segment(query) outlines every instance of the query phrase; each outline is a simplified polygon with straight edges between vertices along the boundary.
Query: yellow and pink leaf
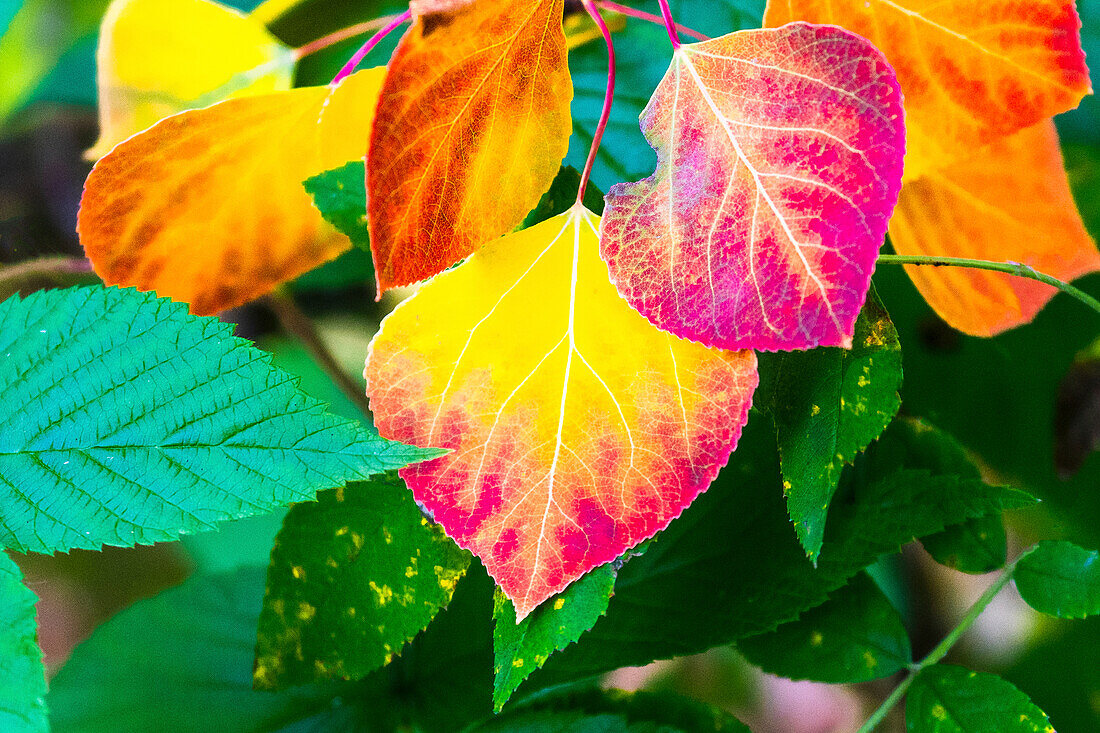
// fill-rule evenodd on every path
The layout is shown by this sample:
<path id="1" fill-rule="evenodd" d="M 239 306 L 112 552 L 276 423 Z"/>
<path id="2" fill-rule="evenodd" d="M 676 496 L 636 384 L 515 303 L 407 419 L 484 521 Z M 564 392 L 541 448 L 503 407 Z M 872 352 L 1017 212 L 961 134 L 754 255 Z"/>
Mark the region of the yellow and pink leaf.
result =
<path id="1" fill-rule="evenodd" d="M 681 48 L 642 116 L 642 130 L 659 155 L 655 174 L 642 182 L 613 185 L 608 194 L 601 235 L 601 250 L 614 282 L 626 300 L 653 323 L 674 334 L 720 348 L 776 350 L 849 344 L 900 187 L 904 146 L 903 112 L 897 80 L 883 56 L 865 40 L 839 28 L 798 23 L 776 29 L 742 32 Z"/>

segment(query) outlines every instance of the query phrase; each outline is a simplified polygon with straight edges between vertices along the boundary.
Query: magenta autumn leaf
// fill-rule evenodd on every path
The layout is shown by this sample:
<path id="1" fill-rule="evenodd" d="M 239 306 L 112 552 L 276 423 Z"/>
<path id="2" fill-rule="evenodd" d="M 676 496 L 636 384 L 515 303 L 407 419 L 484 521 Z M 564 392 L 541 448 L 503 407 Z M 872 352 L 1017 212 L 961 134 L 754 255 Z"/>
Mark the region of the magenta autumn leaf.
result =
<path id="1" fill-rule="evenodd" d="M 776 350 L 831 345 L 848 346 L 900 188 L 905 134 L 900 90 L 892 67 L 868 41 L 838 27 L 793 23 L 780 28 L 741 32 L 678 48 L 671 66 L 640 118 L 642 130 L 659 155 L 655 173 L 645 180 L 611 186 L 601 232 L 601 253 L 621 294 L 650 321 L 671 333 L 722 348 Z"/>

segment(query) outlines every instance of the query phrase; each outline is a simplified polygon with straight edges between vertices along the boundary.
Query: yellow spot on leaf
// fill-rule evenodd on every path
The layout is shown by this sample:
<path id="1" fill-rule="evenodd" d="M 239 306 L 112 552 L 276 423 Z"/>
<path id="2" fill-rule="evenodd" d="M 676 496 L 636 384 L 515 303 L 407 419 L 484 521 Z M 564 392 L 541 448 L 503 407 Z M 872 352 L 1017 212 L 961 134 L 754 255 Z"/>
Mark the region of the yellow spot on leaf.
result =
<path id="1" fill-rule="evenodd" d="M 554 603 L 554 610 L 561 610 L 565 604 L 565 598 L 557 598 Z"/>
<path id="2" fill-rule="evenodd" d="M 369 586 L 376 595 L 376 604 L 379 606 L 384 606 L 389 603 L 393 596 L 393 591 L 389 586 L 384 584 L 380 586 L 373 580 L 369 582 Z"/>
<path id="3" fill-rule="evenodd" d="M 300 566 L 292 566 L 292 574 L 294 578 L 300 580 L 304 580 L 305 576 L 305 569 Z"/>
<path id="4" fill-rule="evenodd" d="M 870 384 L 870 380 L 866 376 L 860 375 L 857 381 L 858 386 L 862 387 L 866 387 Z"/>
<path id="5" fill-rule="evenodd" d="M 511 665 L 515 668 L 519 668 L 523 667 L 525 663 L 523 659 L 519 658 L 520 659 L 515 659 Z"/>
<path id="6" fill-rule="evenodd" d="M 304 622 L 312 620 L 316 613 L 316 608 L 312 605 L 306 602 L 299 603 L 297 615 L 298 619 Z"/>
<path id="7" fill-rule="evenodd" d="M 393 540 L 393 536 L 387 527 L 382 526 L 382 531 L 383 537 L 385 544 L 392 544 Z"/>
<path id="8" fill-rule="evenodd" d="M 820 406 L 815 404 L 811 406 L 811 415 L 814 416 L 820 414 L 821 410 Z"/>
<path id="9" fill-rule="evenodd" d="M 938 720 L 945 720 L 947 716 L 947 711 L 941 704 L 937 704 L 932 707 L 931 713 L 934 718 Z"/>
<path id="10" fill-rule="evenodd" d="M 811 636 L 810 642 L 812 646 L 819 647 L 823 642 L 823 637 L 822 633 L 818 631 L 814 631 Z"/>
<path id="11" fill-rule="evenodd" d="M 867 669 L 873 669 L 877 667 L 879 663 L 877 659 L 870 650 L 866 650 L 863 654 L 863 658 Z"/>

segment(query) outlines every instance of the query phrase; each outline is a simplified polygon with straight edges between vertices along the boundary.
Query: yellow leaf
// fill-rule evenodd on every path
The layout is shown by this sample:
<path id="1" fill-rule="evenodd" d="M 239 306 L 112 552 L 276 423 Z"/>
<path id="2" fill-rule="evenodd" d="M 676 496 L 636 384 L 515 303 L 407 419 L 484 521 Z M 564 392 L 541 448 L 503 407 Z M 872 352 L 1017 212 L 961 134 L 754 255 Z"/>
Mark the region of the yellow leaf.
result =
<path id="1" fill-rule="evenodd" d="M 97 74 L 101 137 L 87 155 L 99 159 L 121 141 L 171 115 L 229 99 L 290 88 L 295 62 L 294 52 L 272 36 L 259 22 L 227 7 L 205 0 L 114 0 L 103 19 L 97 56 Z"/>
<path id="2" fill-rule="evenodd" d="M 379 68 L 357 72 L 336 88 L 311 87 L 242 98 L 172 116 L 117 146 L 96 164 L 87 181 L 78 218 L 81 241 L 96 270 L 106 283 L 136 287 L 190 303 L 195 314 L 211 314 L 236 306 L 270 291 L 274 286 L 337 256 L 349 247 L 349 240 L 324 222 L 302 185 L 303 180 L 362 157 L 385 70 Z"/>
<path id="3" fill-rule="evenodd" d="M 905 184 L 888 231 L 898 254 L 960 257 L 1025 263 L 1037 270 L 1067 281 L 1100 269 L 1100 254 L 1084 227 L 1069 188 L 1054 123 L 1049 120 L 993 145 L 969 159 Z M 1030 321 L 1056 292 L 1051 286 L 1006 274 L 982 270 L 952 267 L 906 266 L 909 273 L 927 302 L 954 328 L 973 335 L 989 336 Z"/>
<path id="4" fill-rule="evenodd" d="M 515 604 L 518 619 L 591 568 L 609 561 L 666 526 L 709 485 L 737 443 L 758 380 L 754 353 L 721 351 L 678 338 L 655 328 L 620 298 L 598 253 L 598 217 L 578 206 L 571 211 L 488 244 L 460 266 L 435 277 L 387 317 L 370 348 L 365 374 L 378 429 L 384 436 L 412 444 L 453 449 L 449 455 L 405 469 L 402 474 L 417 499 L 459 544 L 474 551 Z"/>

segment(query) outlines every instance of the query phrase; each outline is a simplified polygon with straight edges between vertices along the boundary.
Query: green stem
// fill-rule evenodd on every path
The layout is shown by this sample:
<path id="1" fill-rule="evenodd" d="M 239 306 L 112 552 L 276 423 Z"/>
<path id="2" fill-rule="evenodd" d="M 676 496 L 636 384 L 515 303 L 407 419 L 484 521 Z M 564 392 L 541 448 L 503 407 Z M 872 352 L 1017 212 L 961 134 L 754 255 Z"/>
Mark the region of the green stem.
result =
<path id="1" fill-rule="evenodd" d="M 924 668 L 934 665 L 943 659 L 997 595 L 1011 580 L 1019 562 L 1034 550 L 1033 546 L 1025 551 L 1006 567 L 1004 571 L 970 608 L 961 620 L 931 652 L 919 662 L 910 666 L 910 670 L 906 677 L 892 692 L 859 729 L 858 733 L 871 733 L 886 717 L 895 705 L 902 699 L 917 676 Z"/>
<path id="2" fill-rule="evenodd" d="M 282 290 L 277 290 L 264 297 L 263 301 L 275 316 L 284 330 L 300 342 L 329 377 L 364 415 L 370 414 L 368 401 L 364 389 L 354 381 L 340 365 L 330 351 L 309 317 L 301 311 L 292 297 Z"/>
<path id="3" fill-rule="evenodd" d="M 60 256 L 39 258 L 11 265 L 0 267 L 0 301 L 27 288 L 39 288 L 45 284 L 67 284 L 73 281 L 79 281 L 92 274 L 93 270 L 91 263 L 83 257 L 71 257 Z"/>
<path id="4" fill-rule="evenodd" d="M 1001 272 L 1016 276 L 1035 280 L 1054 287 L 1072 296 L 1100 314 L 1100 301 L 1071 284 L 1040 272 L 1028 265 L 1016 262 L 996 262 L 983 260 L 953 257 L 896 255 L 884 254 L 878 257 L 878 263 L 889 264 L 939 266 L 953 266 Z"/>

